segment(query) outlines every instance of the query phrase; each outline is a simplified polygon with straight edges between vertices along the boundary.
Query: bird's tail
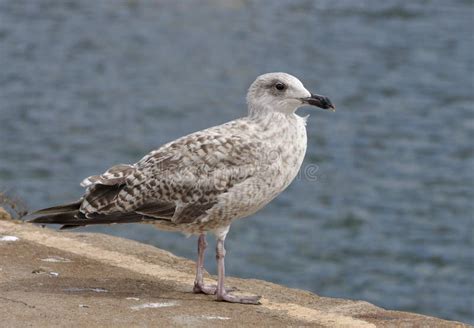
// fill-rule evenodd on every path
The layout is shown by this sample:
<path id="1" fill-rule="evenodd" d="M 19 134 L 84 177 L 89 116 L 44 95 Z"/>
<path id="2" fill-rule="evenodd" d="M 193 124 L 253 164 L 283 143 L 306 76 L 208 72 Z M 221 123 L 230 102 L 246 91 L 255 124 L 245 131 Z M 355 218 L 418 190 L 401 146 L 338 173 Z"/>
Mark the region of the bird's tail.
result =
<path id="1" fill-rule="evenodd" d="M 61 230 L 77 228 L 83 226 L 101 224 L 126 223 L 152 221 L 151 218 L 135 213 L 123 213 L 101 214 L 96 214 L 86 215 L 79 210 L 79 209 L 83 200 L 73 203 L 42 209 L 28 215 L 31 216 L 41 215 L 27 222 L 43 224 L 62 224 Z"/>
<path id="2" fill-rule="evenodd" d="M 31 215 L 44 215 L 57 214 L 78 211 L 81 205 L 82 201 L 82 199 L 78 201 L 73 203 L 71 203 L 42 209 L 29 214 Z M 40 222 L 43 223 L 49 223 L 47 222 Z"/>
<path id="3" fill-rule="evenodd" d="M 84 214 L 79 211 L 80 206 L 82 201 L 80 201 L 68 204 L 51 207 L 39 210 L 29 214 L 29 216 L 34 216 L 41 215 L 37 217 L 28 221 L 32 223 L 51 224 L 62 224 L 61 229 L 74 228 L 81 226 L 79 221 L 85 219 Z"/>

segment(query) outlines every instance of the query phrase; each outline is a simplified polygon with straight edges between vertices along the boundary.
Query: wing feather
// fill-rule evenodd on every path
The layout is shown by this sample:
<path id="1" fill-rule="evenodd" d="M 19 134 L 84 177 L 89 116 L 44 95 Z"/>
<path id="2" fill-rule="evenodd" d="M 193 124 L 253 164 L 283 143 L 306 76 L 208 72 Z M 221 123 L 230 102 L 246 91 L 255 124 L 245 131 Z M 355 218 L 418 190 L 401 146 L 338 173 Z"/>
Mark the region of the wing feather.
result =
<path id="1" fill-rule="evenodd" d="M 105 214 L 116 213 L 134 213 L 151 217 L 172 220 L 175 224 L 190 223 L 206 214 L 218 201 L 218 196 L 226 192 L 235 185 L 254 175 L 256 170 L 263 169 L 265 165 L 271 163 L 260 151 L 262 143 L 257 136 L 242 135 L 242 130 L 248 130 L 248 126 L 242 129 L 241 125 L 246 123 L 238 120 L 226 124 L 191 134 L 169 143 L 156 150 L 151 152 L 134 165 L 119 164 L 109 169 L 101 175 L 89 177 L 81 184 L 88 187 L 80 210 L 87 215 L 93 213 Z"/>

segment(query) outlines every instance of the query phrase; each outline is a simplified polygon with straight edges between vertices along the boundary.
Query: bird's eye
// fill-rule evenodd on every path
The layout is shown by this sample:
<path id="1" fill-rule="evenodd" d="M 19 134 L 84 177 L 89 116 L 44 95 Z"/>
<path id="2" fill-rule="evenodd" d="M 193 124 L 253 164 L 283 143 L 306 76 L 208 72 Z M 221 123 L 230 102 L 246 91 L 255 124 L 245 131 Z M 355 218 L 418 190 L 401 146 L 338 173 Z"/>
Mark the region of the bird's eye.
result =
<path id="1" fill-rule="evenodd" d="M 279 82 L 275 84 L 275 88 L 280 91 L 282 91 L 286 89 L 286 85 L 280 82 Z"/>

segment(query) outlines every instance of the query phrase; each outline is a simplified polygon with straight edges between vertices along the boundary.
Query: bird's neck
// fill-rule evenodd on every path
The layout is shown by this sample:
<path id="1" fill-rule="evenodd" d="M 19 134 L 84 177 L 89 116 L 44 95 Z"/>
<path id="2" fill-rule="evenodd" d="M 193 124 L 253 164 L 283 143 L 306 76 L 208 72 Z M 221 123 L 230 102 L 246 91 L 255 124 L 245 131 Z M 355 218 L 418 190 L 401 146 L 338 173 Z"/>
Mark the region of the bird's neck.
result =
<path id="1" fill-rule="evenodd" d="M 249 114 L 246 118 L 259 125 L 264 127 L 263 131 L 270 131 L 269 127 L 273 127 L 278 126 L 282 131 L 286 129 L 298 129 L 302 127 L 304 130 L 306 123 L 305 125 L 306 118 L 303 118 L 297 115 L 293 112 L 288 113 L 271 110 L 265 110 L 253 111 L 249 110 Z"/>
<path id="2" fill-rule="evenodd" d="M 292 108 L 294 107 L 288 108 L 281 108 L 281 110 L 277 110 L 271 106 L 260 103 L 249 103 L 248 106 L 248 116 L 257 118 L 262 117 L 270 117 L 273 115 L 279 115 L 277 116 L 285 115 L 283 116 L 288 115 L 293 116 L 297 108 Z"/>

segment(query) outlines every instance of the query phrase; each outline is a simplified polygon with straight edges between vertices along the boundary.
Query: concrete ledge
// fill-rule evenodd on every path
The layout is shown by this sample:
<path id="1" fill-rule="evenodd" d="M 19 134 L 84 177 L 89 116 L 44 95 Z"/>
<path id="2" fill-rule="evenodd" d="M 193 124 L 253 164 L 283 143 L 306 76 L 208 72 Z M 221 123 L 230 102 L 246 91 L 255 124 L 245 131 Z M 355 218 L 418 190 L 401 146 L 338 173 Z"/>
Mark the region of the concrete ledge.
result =
<path id="1" fill-rule="evenodd" d="M 0 220 L 0 315 L 2 327 L 17 327 L 22 326 L 47 327 L 124 327 L 137 326 L 182 327 L 234 327 L 251 326 L 278 327 L 285 326 L 338 327 L 469 327 L 464 324 L 411 313 L 385 310 L 366 302 L 322 297 L 306 291 L 291 289 L 263 281 L 228 278 L 228 285 L 237 287 L 241 292 L 263 295 L 262 305 L 256 306 L 216 302 L 212 296 L 200 295 L 191 293 L 194 276 L 194 263 L 157 248 L 132 241 L 101 234 L 59 232 L 9 220 Z M 208 280 L 214 278 L 207 275 Z"/>

